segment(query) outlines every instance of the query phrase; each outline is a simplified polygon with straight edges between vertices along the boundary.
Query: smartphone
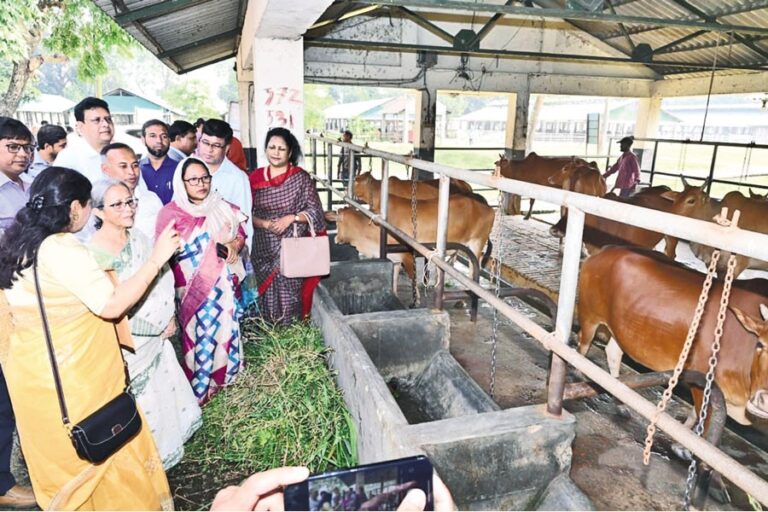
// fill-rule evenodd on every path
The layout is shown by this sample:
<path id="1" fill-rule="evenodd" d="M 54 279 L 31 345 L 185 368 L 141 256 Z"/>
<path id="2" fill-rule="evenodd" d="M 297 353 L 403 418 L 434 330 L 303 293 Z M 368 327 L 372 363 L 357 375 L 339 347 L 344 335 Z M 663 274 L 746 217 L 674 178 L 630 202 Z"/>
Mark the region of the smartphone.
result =
<path id="1" fill-rule="evenodd" d="M 229 250 L 228 247 L 222 244 L 217 242 L 216 245 L 216 249 L 218 257 L 222 259 L 227 259 Z"/>
<path id="2" fill-rule="evenodd" d="M 434 510 L 432 481 L 433 471 L 431 463 L 426 457 L 422 455 L 370 464 L 310 476 L 307 481 L 287 486 L 284 491 L 285 511 L 352 510 L 396 510 L 406 493 L 413 488 L 420 488 L 428 498 L 425 510 Z"/>

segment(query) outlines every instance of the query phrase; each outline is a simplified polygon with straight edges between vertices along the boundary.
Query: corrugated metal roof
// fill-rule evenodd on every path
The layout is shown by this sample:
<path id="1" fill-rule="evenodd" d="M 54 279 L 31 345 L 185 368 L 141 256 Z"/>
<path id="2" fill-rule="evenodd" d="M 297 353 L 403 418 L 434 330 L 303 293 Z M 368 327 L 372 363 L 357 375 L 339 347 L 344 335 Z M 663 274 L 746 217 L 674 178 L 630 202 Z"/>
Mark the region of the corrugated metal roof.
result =
<path id="1" fill-rule="evenodd" d="M 238 48 L 247 4 L 246 0 L 93 0 L 96 5 L 109 15 L 169 67 L 179 74 L 234 56 Z"/>

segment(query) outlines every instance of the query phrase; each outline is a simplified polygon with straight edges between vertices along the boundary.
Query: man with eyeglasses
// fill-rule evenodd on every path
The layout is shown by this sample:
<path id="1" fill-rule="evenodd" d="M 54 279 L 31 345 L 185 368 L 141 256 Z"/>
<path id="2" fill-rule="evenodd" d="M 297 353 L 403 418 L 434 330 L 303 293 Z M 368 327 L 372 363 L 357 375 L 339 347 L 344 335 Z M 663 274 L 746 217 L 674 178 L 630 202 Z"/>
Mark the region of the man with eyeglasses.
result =
<path id="1" fill-rule="evenodd" d="M 84 175 L 93 183 L 101 178 L 101 150 L 112 141 L 114 134 L 114 127 L 108 104 L 99 98 L 87 97 L 74 107 L 77 133 L 81 136 L 73 140 L 56 158 L 54 165 L 70 168 L 78 171 Z"/>
<path id="2" fill-rule="evenodd" d="M 168 126 L 164 122 L 157 119 L 151 119 L 142 125 L 142 138 L 148 153 L 139 163 L 143 179 L 148 189 L 156 194 L 164 205 L 171 201 L 173 194 L 173 177 L 178 161 L 169 156 L 170 143 Z"/>
<path id="3" fill-rule="evenodd" d="M 134 220 L 134 228 L 139 230 L 151 240 L 155 238 L 155 228 L 157 217 L 163 205 L 159 197 L 149 189 L 143 181 L 139 163 L 135 153 L 131 147 L 123 143 L 118 142 L 109 144 L 103 148 L 101 153 L 103 158 L 101 168 L 104 176 L 124 182 L 128 186 L 137 202 L 136 214 Z"/>
<path id="4" fill-rule="evenodd" d="M 21 122 L 12 118 L 0 117 L 0 237 L 16 216 L 17 212 L 27 203 L 30 182 L 24 175 L 34 153 L 33 137 L 31 131 Z M 4 376 L 0 367 L 0 507 L 30 509 L 37 506 L 31 487 L 17 485 L 10 469 L 10 463 L 13 441 L 13 433 L 16 427 L 14 415 Z"/>
<path id="5" fill-rule="evenodd" d="M 197 149 L 200 159 L 206 163 L 212 176 L 212 189 L 217 191 L 227 201 L 237 206 L 250 219 L 252 214 L 252 197 L 248 176 L 226 157 L 233 135 L 230 125 L 224 121 L 215 119 L 210 119 L 204 122 L 202 132 Z M 248 248 L 252 248 L 253 226 L 250 220 L 245 224 Z"/>

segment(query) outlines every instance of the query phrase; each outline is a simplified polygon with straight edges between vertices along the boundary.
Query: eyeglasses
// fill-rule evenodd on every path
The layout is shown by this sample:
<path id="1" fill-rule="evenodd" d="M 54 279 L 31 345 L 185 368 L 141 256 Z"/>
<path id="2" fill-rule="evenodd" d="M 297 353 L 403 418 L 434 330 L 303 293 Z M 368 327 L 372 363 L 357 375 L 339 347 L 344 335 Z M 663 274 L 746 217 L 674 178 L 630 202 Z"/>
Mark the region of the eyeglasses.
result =
<path id="1" fill-rule="evenodd" d="M 197 186 L 202 183 L 209 184 L 212 179 L 212 175 L 206 175 L 201 177 L 194 177 L 186 179 L 183 179 L 183 181 L 193 186 Z"/>
<path id="2" fill-rule="evenodd" d="M 92 124 L 96 126 L 100 125 L 102 121 L 106 122 L 107 124 L 112 125 L 113 124 L 113 120 L 110 116 L 106 116 L 104 117 L 96 117 L 89 119 L 86 120 L 87 122 Z"/>
<path id="3" fill-rule="evenodd" d="M 5 146 L 9 153 L 17 154 L 22 148 L 30 156 L 37 147 L 33 144 L 26 144 L 10 143 L 6 143 Z"/>
<path id="4" fill-rule="evenodd" d="M 209 143 L 207 140 L 201 139 L 199 143 L 204 146 L 213 148 L 217 150 L 221 150 L 226 146 L 221 144 L 215 143 Z"/>
<path id="5" fill-rule="evenodd" d="M 135 209 L 138 207 L 139 199 L 135 197 L 124 201 L 121 201 L 107 205 L 103 205 L 101 208 L 107 207 L 115 209 L 117 211 L 122 211 L 126 207 L 133 209 Z"/>

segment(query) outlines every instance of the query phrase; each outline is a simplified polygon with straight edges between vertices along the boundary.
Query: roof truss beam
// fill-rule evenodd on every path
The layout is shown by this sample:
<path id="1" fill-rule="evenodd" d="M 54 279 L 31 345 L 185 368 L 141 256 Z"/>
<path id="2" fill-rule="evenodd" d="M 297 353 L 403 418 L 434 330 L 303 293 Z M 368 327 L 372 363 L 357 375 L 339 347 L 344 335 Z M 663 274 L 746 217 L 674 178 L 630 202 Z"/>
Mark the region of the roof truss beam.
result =
<path id="1" fill-rule="evenodd" d="M 701 30 L 687 35 L 672 41 L 670 43 L 654 49 L 654 54 L 672 53 L 675 51 L 674 48 L 681 44 L 696 38 L 708 32 Z"/>
<path id="2" fill-rule="evenodd" d="M 436 35 L 442 39 L 450 43 L 454 42 L 454 36 L 433 23 L 421 15 L 403 6 L 398 6 L 397 10 L 410 19 L 415 23 Z"/>
<path id="3" fill-rule="evenodd" d="M 721 32 L 730 32 L 746 34 L 768 35 L 768 28 L 760 27 L 714 23 L 685 19 L 675 19 L 620 15 L 600 12 L 577 11 L 565 9 L 536 8 L 505 5 L 495 5 L 458 0 L 356 0 L 357 4 L 403 6 L 455 10 L 470 12 L 474 11 L 531 17 L 604 22 L 636 24 L 656 26 L 669 26 L 690 28 Z"/>
<path id="4" fill-rule="evenodd" d="M 690 68 L 689 72 L 712 70 L 709 64 L 661 61 L 654 61 L 650 63 L 638 62 L 626 57 L 616 57 L 539 52 L 490 49 L 469 50 L 443 46 L 400 43 L 391 43 L 376 41 L 347 40 L 326 38 L 318 38 L 316 39 L 305 39 L 305 46 L 336 48 L 369 51 L 407 52 L 428 51 L 444 54 L 458 55 L 465 54 L 486 58 L 507 58 L 574 61 L 611 63 L 650 66 L 657 67 Z M 768 65 L 764 66 L 727 64 L 718 64 L 716 69 L 731 69 L 768 71 Z"/>
<path id="5" fill-rule="evenodd" d="M 211 0 L 167 0 L 148 6 L 116 15 L 114 18 L 118 25 L 122 27 L 136 21 L 142 21 L 159 17 L 177 10 L 183 9 L 187 7 L 207 2 Z"/>
<path id="6" fill-rule="evenodd" d="M 167 50 L 165 52 L 161 53 L 156 56 L 159 59 L 166 59 L 211 43 L 232 38 L 238 36 L 240 32 L 239 28 L 205 38 L 182 46 Z"/>

